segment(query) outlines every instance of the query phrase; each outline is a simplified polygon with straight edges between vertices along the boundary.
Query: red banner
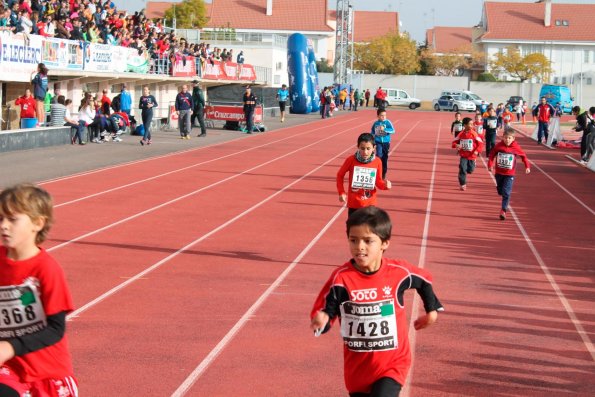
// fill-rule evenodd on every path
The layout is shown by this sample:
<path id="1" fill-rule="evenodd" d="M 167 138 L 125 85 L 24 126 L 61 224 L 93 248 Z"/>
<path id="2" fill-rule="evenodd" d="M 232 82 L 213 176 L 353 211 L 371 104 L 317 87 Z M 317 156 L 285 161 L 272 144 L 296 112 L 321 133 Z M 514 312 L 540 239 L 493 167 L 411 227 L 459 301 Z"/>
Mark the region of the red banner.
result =
<path id="1" fill-rule="evenodd" d="M 195 58 L 192 56 L 186 56 L 185 59 L 177 59 L 173 65 L 172 76 L 178 77 L 182 76 L 189 77 L 193 77 L 197 76 L 197 72 L 195 62 Z"/>
<path id="2" fill-rule="evenodd" d="M 213 63 L 207 61 L 204 66 L 201 78 L 209 80 L 215 80 L 252 81 L 256 80 L 256 75 L 253 65 L 239 64 L 228 62 L 213 61 Z"/>
<path id="3" fill-rule="evenodd" d="M 205 118 L 212 120 L 235 121 L 244 122 L 245 118 L 243 108 L 242 106 L 220 106 L 217 105 L 213 106 L 205 106 Z M 263 111 L 261 106 L 255 107 L 254 116 L 254 122 L 258 123 L 263 121 Z"/>

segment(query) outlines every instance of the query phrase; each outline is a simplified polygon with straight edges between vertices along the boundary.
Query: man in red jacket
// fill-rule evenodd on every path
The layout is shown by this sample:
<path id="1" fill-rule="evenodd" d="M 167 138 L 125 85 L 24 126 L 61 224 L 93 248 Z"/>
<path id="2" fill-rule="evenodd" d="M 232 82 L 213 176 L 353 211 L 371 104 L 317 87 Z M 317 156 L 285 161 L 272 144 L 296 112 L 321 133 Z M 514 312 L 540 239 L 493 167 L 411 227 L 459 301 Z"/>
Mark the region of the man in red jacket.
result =
<path id="1" fill-rule="evenodd" d="M 549 104 L 547 102 L 546 98 L 542 96 L 541 100 L 541 104 L 536 107 L 533 115 L 537 118 L 538 124 L 538 136 L 537 138 L 538 144 L 542 144 L 542 138 L 544 138 L 544 143 L 548 144 L 547 143 L 549 132 L 549 123 L 551 118 L 555 113 L 555 109 Z"/>
<path id="2" fill-rule="evenodd" d="M 460 157 L 458 178 L 461 190 L 466 190 L 466 178 L 467 174 L 471 174 L 475 169 L 477 156 L 481 152 L 483 145 L 483 141 L 482 139 L 473 128 L 473 121 L 470 117 L 463 118 L 463 130 L 452 143 L 452 147 L 458 150 Z"/>
<path id="3" fill-rule="evenodd" d="M 492 150 L 489 156 L 488 167 L 490 171 L 495 172 L 495 177 L 497 184 L 497 189 L 498 195 L 502 196 L 502 204 L 500 214 L 500 219 L 505 221 L 508 205 L 512 191 L 515 174 L 516 156 L 520 156 L 525 166 L 525 173 L 530 174 L 530 164 L 526 155 L 518 143 L 515 141 L 514 130 L 510 129 L 504 131 L 503 138 Z"/>

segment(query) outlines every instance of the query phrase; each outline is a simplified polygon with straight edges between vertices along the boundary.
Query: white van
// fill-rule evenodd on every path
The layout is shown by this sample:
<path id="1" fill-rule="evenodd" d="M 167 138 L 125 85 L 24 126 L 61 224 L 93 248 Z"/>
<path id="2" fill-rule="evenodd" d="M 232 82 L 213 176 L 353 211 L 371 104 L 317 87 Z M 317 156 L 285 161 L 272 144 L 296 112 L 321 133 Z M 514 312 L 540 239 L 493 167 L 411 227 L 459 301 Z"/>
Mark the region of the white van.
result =
<path id="1" fill-rule="evenodd" d="M 478 109 L 482 104 L 486 104 L 488 103 L 477 95 L 470 91 L 464 90 L 442 90 L 441 96 L 447 95 L 456 96 L 460 96 L 464 100 L 473 102 Z"/>
<path id="2" fill-rule="evenodd" d="M 383 88 L 387 95 L 385 100 L 389 105 L 400 106 L 406 106 L 411 109 L 415 109 L 421 106 L 421 102 L 419 99 L 411 97 L 405 90 L 392 88 Z"/>

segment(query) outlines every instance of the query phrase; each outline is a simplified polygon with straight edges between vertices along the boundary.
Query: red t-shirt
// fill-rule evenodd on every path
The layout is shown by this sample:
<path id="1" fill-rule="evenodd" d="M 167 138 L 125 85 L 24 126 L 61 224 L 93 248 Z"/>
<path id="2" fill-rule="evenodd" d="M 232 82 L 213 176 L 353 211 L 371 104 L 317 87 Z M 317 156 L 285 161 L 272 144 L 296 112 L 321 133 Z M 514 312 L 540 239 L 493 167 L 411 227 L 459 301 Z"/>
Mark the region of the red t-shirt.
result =
<path id="1" fill-rule="evenodd" d="M 36 106 L 36 102 L 32 95 L 28 98 L 23 96 L 15 99 L 15 104 L 21 106 L 20 118 L 35 118 Z"/>
<path id="2" fill-rule="evenodd" d="M 8 258 L 6 247 L 0 247 L 0 294 L 3 298 L 0 302 L 0 312 L 8 309 L 8 315 L 0 316 L 0 340 L 8 340 L 20 335 L 32 334 L 44 328 L 47 316 L 54 315 L 63 312 L 69 312 L 73 310 L 72 299 L 68 288 L 63 270 L 55 260 L 43 249 L 35 256 L 29 259 L 21 261 L 15 261 Z M 73 375 L 71 360 L 67 345 L 67 339 L 65 335 L 58 343 L 22 356 L 15 357 L 4 364 L 10 367 L 17 374 L 23 382 L 33 382 L 39 380 L 51 378 L 62 378 Z"/>
<path id="3" fill-rule="evenodd" d="M 349 393 L 370 393 L 372 384 L 381 378 L 390 377 L 403 386 L 411 363 L 411 356 L 408 335 L 409 327 L 403 297 L 405 290 L 413 288 L 420 294 L 427 312 L 435 310 L 442 311 L 442 306 L 432 290 L 432 274 L 403 260 L 383 258 L 379 270 L 371 274 L 362 273 L 349 261 L 334 271 L 320 292 L 311 312 L 311 319 L 321 310 L 329 314 L 332 325 L 338 317 L 341 323 L 341 334 L 344 344 L 344 374 L 346 387 Z"/>
<path id="4" fill-rule="evenodd" d="M 337 173 L 336 182 L 339 195 L 345 194 L 344 183 L 345 174 L 349 171 L 349 189 L 347 193 L 347 207 L 355 209 L 370 206 L 376 205 L 377 200 L 376 195 L 376 189 L 387 190 L 386 182 L 381 179 L 382 173 L 382 164 L 380 159 L 376 157 L 369 163 L 362 163 L 357 160 L 355 155 L 350 155 L 345 161 Z"/>

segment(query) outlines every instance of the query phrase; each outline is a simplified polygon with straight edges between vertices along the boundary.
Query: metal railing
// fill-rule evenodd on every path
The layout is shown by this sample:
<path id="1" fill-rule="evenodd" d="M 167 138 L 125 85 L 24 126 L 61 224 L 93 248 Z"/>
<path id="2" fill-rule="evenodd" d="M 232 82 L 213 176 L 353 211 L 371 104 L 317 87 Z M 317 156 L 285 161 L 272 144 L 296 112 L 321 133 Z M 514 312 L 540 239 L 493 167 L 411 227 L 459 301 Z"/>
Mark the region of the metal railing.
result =
<path id="1" fill-rule="evenodd" d="M 176 29 L 176 35 L 185 38 L 192 43 L 199 43 L 203 42 L 212 44 L 223 45 L 244 45 L 249 44 L 253 46 L 278 47 L 283 48 L 287 48 L 287 36 L 276 34 L 272 34 L 252 32 L 237 32 L 224 30 L 206 31 L 202 31 L 194 29 Z"/>

